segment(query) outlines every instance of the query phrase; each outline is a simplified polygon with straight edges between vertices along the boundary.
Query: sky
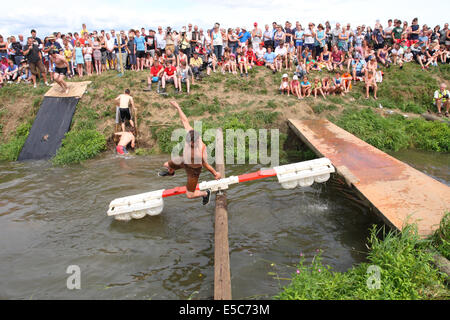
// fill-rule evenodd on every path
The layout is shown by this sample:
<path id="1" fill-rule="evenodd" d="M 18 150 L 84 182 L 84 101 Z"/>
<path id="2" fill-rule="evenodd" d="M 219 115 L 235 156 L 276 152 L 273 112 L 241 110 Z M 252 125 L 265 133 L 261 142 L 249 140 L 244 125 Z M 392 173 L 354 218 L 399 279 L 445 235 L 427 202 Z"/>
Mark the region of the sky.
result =
<path id="1" fill-rule="evenodd" d="M 420 25 L 426 24 L 432 27 L 438 24 L 442 26 L 450 20 L 450 0 L 435 0 L 426 5 L 423 0 L 375 0 L 369 1 L 361 0 L 223 0 L 219 2 L 214 0 L 169 1 L 165 0 L 154 1 L 94 0 L 59 1 L 49 0 L 20 0 L 20 2 L 6 1 L 2 4 L 2 12 L 0 22 L 0 34 L 5 36 L 22 34 L 28 36 L 33 28 L 37 30 L 38 36 L 43 37 L 55 31 L 62 33 L 80 31 L 82 23 L 86 23 L 88 31 L 99 30 L 142 28 L 155 28 L 160 25 L 164 27 L 170 26 L 176 30 L 189 23 L 204 28 L 211 28 L 216 21 L 223 27 L 246 27 L 251 30 L 255 21 L 262 27 L 275 21 L 282 24 L 287 20 L 294 24 L 297 20 L 305 27 L 309 21 L 317 23 L 327 21 L 344 23 L 374 25 L 378 18 L 384 26 L 389 18 L 411 21 L 414 17 L 418 17 Z"/>

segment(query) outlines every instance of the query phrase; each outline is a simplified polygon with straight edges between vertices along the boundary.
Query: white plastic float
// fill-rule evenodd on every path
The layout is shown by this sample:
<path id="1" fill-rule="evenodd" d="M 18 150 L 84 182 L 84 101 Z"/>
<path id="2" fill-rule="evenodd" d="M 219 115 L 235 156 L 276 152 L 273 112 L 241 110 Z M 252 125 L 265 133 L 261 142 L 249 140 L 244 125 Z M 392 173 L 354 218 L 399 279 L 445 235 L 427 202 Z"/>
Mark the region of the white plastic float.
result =
<path id="1" fill-rule="evenodd" d="M 303 187 L 311 186 L 314 182 L 321 183 L 325 182 L 330 178 L 330 174 L 335 172 L 335 169 L 328 158 L 324 158 L 317 159 L 275 167 L 272 169 L 263 169 L 256 172 L 245 174 L 238 176 L 232 176 L 222 179 L 202 182 L 196 186 L 198 190 L 211 190 L 211 192 L 215 192 L 228 189 L 230 185 L 259 179 L 276 176 L 284 189 L 292 189 L 298 186 Z M 171 189 L 164 189 L 116 199 L 109 204 L 108 216 L 112 216 L 117 220 L 124 221 L 128 221 L 132 219 L 140 219 L 148 215 L 153 216 L 161 213 L 164 205 L 163 198 L 180 194 L 186 193 L 186 188 L 184 186 Z"/>

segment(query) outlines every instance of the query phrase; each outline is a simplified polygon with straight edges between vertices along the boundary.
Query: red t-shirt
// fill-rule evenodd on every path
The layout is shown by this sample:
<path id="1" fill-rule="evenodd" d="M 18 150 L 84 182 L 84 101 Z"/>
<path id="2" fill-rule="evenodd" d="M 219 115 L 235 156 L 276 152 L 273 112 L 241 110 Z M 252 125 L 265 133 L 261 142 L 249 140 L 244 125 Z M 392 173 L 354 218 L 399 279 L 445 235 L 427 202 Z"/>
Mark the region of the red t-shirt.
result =
<path id="1" fill-rule="evenodd" d="M 158 67 L 152 66 L 150 72 L 151 75 L 155 77 L 159 75 L 158 74 L 162 68 L 162 65 L 158 65 Z"/>
<path id="2" fill-rule="evenodd" d="M 171 67 L 166 67 L 164 70 L 165 73 L 169 76 L 175 75 L 173 74 L 176 72 L 176 68 L 173 66 L 169 66 Z"/>
<path id="3" fill-rule="evenodd" d="M 335 52 L 331 52 L 333 53 L 331 54 L 333 62 L 339 62 L 341 60 L 342 52 L 339 50 Z"/>
<path id="4" fill-rule="evenodd" d="M 246 55 L 249 62 L 257 60 L 256 59 L 254 52 L 255 51 L 247 51 Z"/>

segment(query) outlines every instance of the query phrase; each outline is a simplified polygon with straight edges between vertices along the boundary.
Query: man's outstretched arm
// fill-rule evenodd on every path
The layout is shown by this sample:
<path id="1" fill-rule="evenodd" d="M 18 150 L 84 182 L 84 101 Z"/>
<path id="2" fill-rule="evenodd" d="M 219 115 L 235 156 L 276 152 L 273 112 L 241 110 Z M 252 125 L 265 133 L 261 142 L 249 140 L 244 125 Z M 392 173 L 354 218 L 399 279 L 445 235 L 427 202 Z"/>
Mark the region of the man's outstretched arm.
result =
<path id="1" fill-rule="evenodd" d="M 189 123 L 188 119 L 176 101 L 171 101 L 170 104 L 177 109 L 181 120 L 184 127 L 187 131 L 193 130 L 193 129 Z"/>

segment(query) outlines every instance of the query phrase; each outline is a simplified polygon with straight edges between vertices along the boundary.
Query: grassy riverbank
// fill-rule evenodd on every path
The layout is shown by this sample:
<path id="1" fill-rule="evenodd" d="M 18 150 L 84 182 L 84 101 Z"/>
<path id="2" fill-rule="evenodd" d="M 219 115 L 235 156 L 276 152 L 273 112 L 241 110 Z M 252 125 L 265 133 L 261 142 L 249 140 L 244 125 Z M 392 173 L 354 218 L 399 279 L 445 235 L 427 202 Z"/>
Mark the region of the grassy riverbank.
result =
<path id="1" fill-rule="evenodd" d="M 169 95 L 164 97 L 152 92 L 144 92 L 147 72 L 128 72 L 120 78 L 115 71 L 107 72 L 102 75 L 82 78 L 93 82 L 79 103 L 72 123 L 72 127 L 57 155 L 53 160 L 54 164 L 76 163 L 95 156 L 106 149 L 113 149 L 112 137 L 115 125 L 114 120 L 115 115 L 114 98 L 129 87 L 138 108 L 138 143 L 136 154 L 167 153 L 175 143 L 170 140 L 172 130 L 180 126 L 178 117 L 168 105 L 169 99 L 177 99 L 190 120 L 202 120 L 203 130 L 220 126 L 224 129 L 277 128 L 283 133 L 287 133 L 286 118 L 307 119 L 327 118 L 366 141 L 383 150 L 396 150 L 412 148 L 442 152 L 448 152 L 450 143 L 450 129 L 448 125 L 436 122 L 427 122 L 418 115 L 431 107 L 433 93 L 441 81 L 450 82 L 450 67 L 446 65 L 424 73 L 416 64 L 407 64 L 402 71 L 396 65 L 386 70 L 384 80 L 379 89 L 379 101 L 365 99 L 363 84 L 357 83 L 348 96 L 330 96 L 326 99 L 311 97 L 300 101 L 291 96 L 280 96 L 277 91 L 280 81 L 280 74 L 273 74 L 263 67 L 251 70 L 248 78 L 227 74 L 215 73 L 192 86 L 191 95 L 174 95 L 172 86 L 168 88 Z M 36 89 L 27 84 L 13 85 L 0 89 L 0 160 L 14 161 L 18 156 L 47 89 L 41 86 Z M 391 115 L 384 112 L 387 108 L 407 116 Z M 314 72 L 309 78 L 322 77 L 328 72 Z M 280 144 L 281 149 L 286 136 L 282 133 Z M 384 109 L 378 108 L 381 103 Z"/>
<path id="2" fill-rule="evenodd" d="M 310 260 L 302 257 L 296 271 L 292 276 L 291 283 L 282 290 L 275 298 L 285 300 L 310 299 L 314 300 L 321 299 L 339 300 L 356 299 L 396 300 L 401 299 L 450 299 L 450 291 L 446 282 L 450 278 L 445 274 L 440 272 L 435 265 L 433 256 L 436 251 L 448 258 L 450 253 L 450 214 L 446 214 L 442 221 L 440 228 L 433 236 L 425 240 L 419 238 L 415 225 L 408 226 L 401 232 L 391 232 L 385 233 L 384 229 L 378 230 L 373 226 L 368 241 L 369 250 L 366 263 L 359 264 L 344 272 L 336 272 L 329 266 L 323 265 L 320 252 Z"/>

